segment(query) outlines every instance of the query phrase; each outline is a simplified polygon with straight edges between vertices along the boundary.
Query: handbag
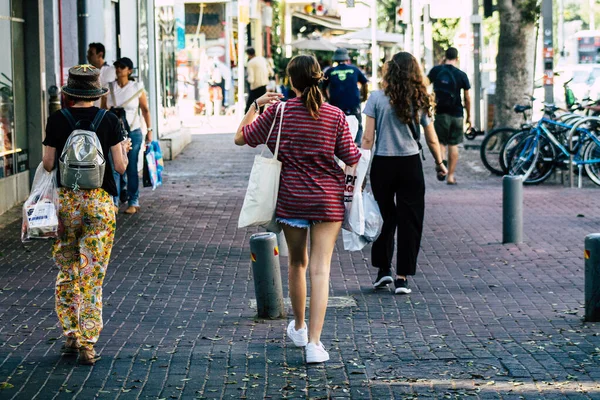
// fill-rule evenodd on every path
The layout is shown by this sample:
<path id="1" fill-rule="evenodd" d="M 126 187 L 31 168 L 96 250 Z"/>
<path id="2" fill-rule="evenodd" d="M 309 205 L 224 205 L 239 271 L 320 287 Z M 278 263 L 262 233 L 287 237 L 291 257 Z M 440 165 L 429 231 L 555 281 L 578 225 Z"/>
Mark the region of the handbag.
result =
<path id="1" fill-rule="evenodd" d="M 264 148 L 259 155 L 256 155 L 253 164 L 246 193 L 238 221 L 238 228 L 266 225 L 271 226 L 275 216 L 282 163 L 277 160 L 285 105 L 285 102 L 280 102 L 276 111 L 274 119 L 265 143 L 269 143 L 268 142 L 277 120 L 277 116 L 280 112 L 280 118 L 275 150 L 272 158 L 267 158 L 263 156 Z"/>
<path id="2" fill-rule="evenodd" d="M 109 109 L 109 111 L 117 116 L 121 122 L 123 130 L 128 134 L 123 135 L 126 136 L 131 132 L 130 126 L 127 120 L 126 116 L 126 112 L 124 107 L 129 103 L 140 96 L 144 89 L 142 88 L 137 91 L 137 92 L 124 102 L 121 105 L 117 106 L 116 98 L 114 92 L 115 80 L 109 84 L 109 87 L 112 101 L 114 106 Z M 139 112 L 136 112 L 132 125 L 134 125 L 138 118 Z"/>

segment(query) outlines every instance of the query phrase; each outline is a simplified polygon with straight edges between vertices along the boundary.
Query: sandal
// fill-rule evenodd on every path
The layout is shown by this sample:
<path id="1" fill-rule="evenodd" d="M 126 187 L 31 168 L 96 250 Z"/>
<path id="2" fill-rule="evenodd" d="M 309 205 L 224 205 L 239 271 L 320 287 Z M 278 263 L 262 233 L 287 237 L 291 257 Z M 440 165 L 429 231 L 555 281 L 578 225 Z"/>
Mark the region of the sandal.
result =
<path id="1" fill-rule="evenodd" d="M 93 366 L 96 362 L 96 361 L 100 360 L 100 356 L 96 353 L 94 349 L 89 349 L 81 347 L 79 350 L 79 355 L 78 360 L 79 364 L 86 365 L 91 365 Z"/>
<path id="2" fill-rule="evenodd" d="M 67 339 L 65 343 L 61 348 L 61 352 L 66 355 L 76 354 L 80 351 L 81 346 L 77 338 L 73 337 L 67 337 Z"/>

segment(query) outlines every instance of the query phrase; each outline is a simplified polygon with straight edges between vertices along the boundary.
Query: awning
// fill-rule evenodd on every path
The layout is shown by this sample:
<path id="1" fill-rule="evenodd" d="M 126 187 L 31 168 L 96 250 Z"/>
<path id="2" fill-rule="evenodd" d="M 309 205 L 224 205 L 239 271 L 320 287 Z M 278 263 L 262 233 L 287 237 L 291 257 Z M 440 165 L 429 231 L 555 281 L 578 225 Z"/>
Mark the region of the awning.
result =
<path id="1" fill-rule="evenodd" d="M 353 32 L 336 37 L 336 40 L 343 41 L 358 41 L 371 42 L 371 28 L 367 28 L 356 32 Z M 378 43 L 386 43 L 399 44 L 403 43 L 404 39 L 404 35 L 378 30 L 376 32 L 376 39 Z"/>
<path id="2" fill-rule="evenodd" d="M 324 27 L 335 30 L 352 31 L 352 29 L 348 29 L 341 26 L 341 19 L 337 17 L 321 16 L 307 14 L 300 12 L 293 12 L 292 17 L 303 19 L 311 23 L 323 26 Z"/>

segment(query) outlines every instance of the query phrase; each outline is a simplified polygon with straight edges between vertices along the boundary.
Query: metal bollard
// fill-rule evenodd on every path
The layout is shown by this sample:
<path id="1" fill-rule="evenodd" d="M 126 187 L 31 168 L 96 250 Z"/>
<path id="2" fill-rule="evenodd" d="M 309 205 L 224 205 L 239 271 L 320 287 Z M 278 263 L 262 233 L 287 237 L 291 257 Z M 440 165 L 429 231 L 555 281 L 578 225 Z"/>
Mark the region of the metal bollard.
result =
<path id="1" fill-rule="evenodd" d="M 522 176 L 511 176 L 505 175 L 503 178 L 503 243 L 521 243 L 523 232 L 523 181 Z"/>
<path id="2" fill-rule="evenodd" d="M 267 318 L 271 319 L 284 318 L 285 314 L 279 258 L 279 250 L 277 244 L 277 238 L 276 234 L 270 232 L 253 234 L 250 239 L 250 247 L 258 316 L 260 318 Z"/>
<path id="3" fill-rule="evenodd" d="M 51 115 L 55 112 L 61 109 L 60 90 L 57 86 L 53 85 L 48 88 L 49 103 L 48 108 L 49 106 L 49 115 Z"/>
<path id="4" fill-rule="evenodd" d="M 596 322 L 600 322 L 600 233 L 587 235 L 584 243 L 585 273 L 585 321 Z"/>

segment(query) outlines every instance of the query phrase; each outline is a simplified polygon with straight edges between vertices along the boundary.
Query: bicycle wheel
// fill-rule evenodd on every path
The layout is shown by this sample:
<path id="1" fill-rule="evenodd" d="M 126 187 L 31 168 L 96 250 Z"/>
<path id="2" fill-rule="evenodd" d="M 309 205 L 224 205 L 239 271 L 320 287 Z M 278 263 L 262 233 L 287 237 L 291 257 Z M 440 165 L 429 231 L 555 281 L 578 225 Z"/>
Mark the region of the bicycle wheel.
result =
<path id="1" fill-rule="evenodd" d="M 482 141 L 480 149 L 480 156 L 483 164 L 492 174 L 499 175 L 503 175 L 504 171 L 501 166 L 500 161 L 500 156 L 503 145 L 507 140 L 516 130 L 511 128 L 500 128 L 491 131 L 486 135 Z"/>
<path id="2" fill-rule="evenodd" d="M 588 176 L 596 185 L 600 185 L 600 147 L 594 140 L 590 140 L 583 151 L 584 168 Z"/>
<path id="3" fill-rule="evenodd" d="M 508 169 L 509 175 L 515 176 L 522 175 L 524 183 L 526 181 L 531 173 L 535 169 L 535 164 L 539 155 L 539 150 L 538 148 L 539 142 L 536 134 L 529 135 L 513 148 L 508 158 Z"/>
<path id="4" fill-rule="evenodd" d="M 557 153 L 555 147 L 546 137 L 541 136 L 539 137 L 538 148 L 539 153 L 534 168 L 524 182 L 526 184 L 537 184 L 541 183 L 550 177 L 556 165 L 556 159 Z"/>
<path id="5" fill-rule="evenodd" d="M 530 134 L 530 129 L 515 132 L 504 144 L 500 151 L 499 158 L 499 163 L 504 175 L 505 174 L 508 174 L 508 157 L 514 147 Z"/>

